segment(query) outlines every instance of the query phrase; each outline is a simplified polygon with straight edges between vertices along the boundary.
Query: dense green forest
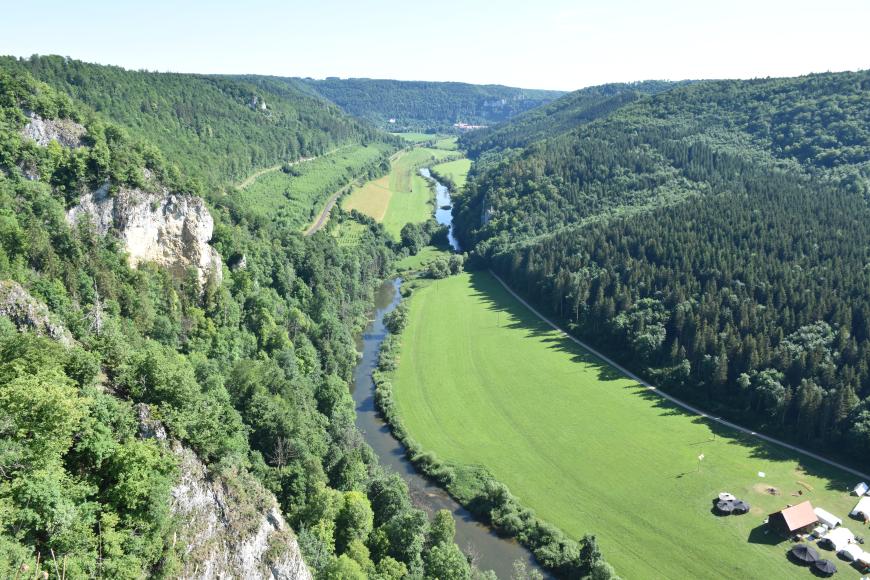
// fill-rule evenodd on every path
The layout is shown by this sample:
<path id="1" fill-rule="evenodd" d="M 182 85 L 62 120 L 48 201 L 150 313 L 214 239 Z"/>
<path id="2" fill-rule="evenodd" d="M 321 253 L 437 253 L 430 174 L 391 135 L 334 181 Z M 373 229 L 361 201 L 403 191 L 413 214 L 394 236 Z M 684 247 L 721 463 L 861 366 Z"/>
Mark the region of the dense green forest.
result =
<path id="1" fill-rule="evenodd" d="M 567 132 L 582 124 L 607 115 L 619 108 L 636 100 L 642 96 L 660 93 L 691 82 L 644 81 L 633 83 L 616 83 L 590 87 L 573 92 L 552 102 L 517 115 L 508 123 L 503 123 L 486 129 L 465 133 L 460 140 L 461 147 L 473 158 L 477 158 L 481 153 L 525 146 L 535 141 Z"/>
<path id="2" fill-rule="evenodd" d="M 471 577 L 474 572 L 454 542 L 451 516 L 439 513 L 434 521 L 412 505 L 405 482 L 396 474 L 384 472 L 356 429 L 348 385 L 357 356 L 353 336 L 365 322 L 374 289 L 389 272 L 395 251 L 380 225 L 367 222 L 353 247 L 340 248 L 326 231 L 306 238 L 280 212 L 269 216 L 231 196 L 210 195 L 215 226 L 212 243 L 229 264 L 219 285 L 213 277 L 201 288 L 195 276 L 176 278 L 150 264 L 131 270 L 117 237 L 97 235 L 86 220 L 70 227 L 64 215 L 82 193 L 101 185 L 148 188 L 157 183 L 178 192 L 199 192 L 198 180 L 225 182 L 278 157 L 316 153 L 341 139 L 366 139 L 376 135 L 321 101 L 290 125 L 267 128 L 246 104 L 251 86 L 190 76 L 132 73 L 51 58 L 0 62 L 0 278 L 3 289 L 19 287 L 44 304 L 69 337 L 68 346 L 30 332 L 19 333 L 10 318 L 0 316 L 0 576 L 11 577 L 41 559 L 50 578 L 57 573 L 48 563 L 63 561 L 67 578 L 178 577 L 185 547 L 174 540 L 175 522 L 169 508 L 169 491 L 179 476 L 176 458 L 163 444 L 139 437 L 139 405 L 147 405 L 173 438 L 192 448 L 210 469 L 231 479 L 241 472 L 252 472 L 277 498 L 313 573 L 326 578 Z M 30 113 L 83 126 L 80 146 L 64 147 L 54 140 L 44 147 L 21 134 Z M 233 159 L 237 146 L 260 151 L 240 161 Z M 275 103 L 274 115 L 291 117 L 290 104 Z M 206 126 L 225 136 L 196 141 Z M 33 78 L 30 69 L 59 86 L 59 91 Z M 256 143 L 260 131 L 272 138 L 271 145 Z M 300 149 L 287 148 L 291 133 Z M 106 120 L 117 116 L 127 129 Z"/>
<path id="3" fill-rule="evenodd" d="M 340 113 L 336 106 L 308 91 L 296 89 L 291 85 L 261 79 L 254 83 L 231 78 L 188 74 L 153 73 L 92 64 L 57 56 L 35 56 L 27 59 L 3 58 L 5 66 L 20 66 L 41 80 L 86 104 L 136 135 L 158 146 L 166 157 L 178 164 L 185 175 L 198 181 L 209 190 L 230 181 L 238 181 L 257 169 L 304 157 L 318 156 L 345 144 L 385 138 L 371 128 Z"/>
<path id="4" fill-rule="evenodd" d="M 454 123 L 490 125 L 504 121 L 518 114 L 548 102 L 564 94 L 560 91 L 532 90 L 493 85 L 473 85 L 465 83 L 328 78 L 324 80 L 302 79 L 278 79 L 293 85 L 304 83 L 317 93 L 337 104 L 350 114 L 370 122 L 378 127 L 392 131 L 417 131 L 432 132 L 451 129 Z M 396 123 L 388 123 L 393 118 Z"/>
<path id="5" fill-rule="evenodd" d="M 678 396 L 810 447 L 837 452 L 865 470 L 870 446 L 870 159 L 870 72 L 813 75 L 799 78 L 698 82 L 637 99 L 571 131 L 515 149 L 481 154 L 468 185 L 455 207 L 457 230 L 464 247 L 508 279 L 514 287 L 562 320 L 571 330 Z M 509 124 L 480 146 L 512 146 L 512 134 L 538 136 L 534 125 L 511 129 Z"/>

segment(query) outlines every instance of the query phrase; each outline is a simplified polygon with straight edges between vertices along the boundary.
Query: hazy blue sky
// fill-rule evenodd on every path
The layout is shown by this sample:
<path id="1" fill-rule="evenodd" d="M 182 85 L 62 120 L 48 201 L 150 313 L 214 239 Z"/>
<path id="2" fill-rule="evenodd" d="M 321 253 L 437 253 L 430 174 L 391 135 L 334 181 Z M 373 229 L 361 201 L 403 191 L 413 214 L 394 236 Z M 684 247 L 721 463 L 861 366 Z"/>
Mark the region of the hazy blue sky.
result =
<path id="1" fill-rule="evenodd" d="M 22 0 L 2 2 L 0 26 L 0 54 L 59 54 L 94 62 L 165 71 L 216 73 L 253 73 L 292 76 L 362 76 L 378 78 L 452 80 L 543 88 L 573 89 L 604 82 L 649 79 L 742 78 L 870 68 L 870 0 L 662 0 L 658 1 L 474 0 L 446 0 L 425 2 L 389 0 L 224 1 Z"/>

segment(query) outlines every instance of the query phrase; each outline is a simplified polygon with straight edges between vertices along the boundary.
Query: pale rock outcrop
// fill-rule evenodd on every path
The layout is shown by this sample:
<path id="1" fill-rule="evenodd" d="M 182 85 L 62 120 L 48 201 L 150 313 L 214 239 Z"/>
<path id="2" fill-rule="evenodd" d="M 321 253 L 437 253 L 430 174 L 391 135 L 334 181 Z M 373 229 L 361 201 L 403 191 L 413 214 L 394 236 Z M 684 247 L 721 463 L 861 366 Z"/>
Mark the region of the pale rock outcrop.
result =
<path id="1" fill-rule="evenodd" d="M 75 341 L 63 324 L 55 319 L 45 304 L 30 295 L 28 291 L 15 281 L 5 280 L 0 280 L 0 316 L 8 317 L 13 324 L 21 331 L 29 330 L 43 336 L 47 336 L 59 342 L 65 346 L 71 346 Z"/>
<path id="2" fill-rule="evenodd" d="M 99 234 L 104 235 L 114 231 L 123 242 L 132 268 L 143 262 L 153 262 L 168 269 L 176 275 L 182 275 L 191 267 L 196 269 L 201 285 L 212 275 L 219 284 L 222 277 L 222 262 L 219 253 L 209 244 L 214 228 L 213 219 L 201 198 L 194 196 L 176 194 L 163 187 L 158 192 L 147 192 L 140 189 L 120 188 L 117 192 L 110 194 L 107 184 L 96 191 L 83 195 L 78 205 L 67 211 L 67 221 L 72 225 L 82 218 L 89 219 Z"/>
<path id="3" fill-rule="evenodd" d="M 65 147 L 75 148 L 83 145 L 82 138 L 87 132 L 83 126 L 69 119 L 45 119 L 34 112 L 30 111 L 25 113 L 30 119 L 22 130 L 23 135 L 34 140 L 41 146 L 47 146 L 53 139 Z"/>
<path id="4" fill-rule="evenodd" d="M 192 580 L 233 579 L 311 580 L 312 576 L 304 561 L 296 539 L 280 512 L 275 498 L 248 472 L 236 469 L 212 473 L 193 452 L 176 441 L 170 442 L 161 423 L 151 418 L 148 406 L 140 403 L 137 407 L 141 436 L 155 439 L 169 445 L 179 462 L 180 478 L 172 491 L 171 508 L 179 523 L 176 539 L 183 547 L 183 568 L 179 577 Z"/>

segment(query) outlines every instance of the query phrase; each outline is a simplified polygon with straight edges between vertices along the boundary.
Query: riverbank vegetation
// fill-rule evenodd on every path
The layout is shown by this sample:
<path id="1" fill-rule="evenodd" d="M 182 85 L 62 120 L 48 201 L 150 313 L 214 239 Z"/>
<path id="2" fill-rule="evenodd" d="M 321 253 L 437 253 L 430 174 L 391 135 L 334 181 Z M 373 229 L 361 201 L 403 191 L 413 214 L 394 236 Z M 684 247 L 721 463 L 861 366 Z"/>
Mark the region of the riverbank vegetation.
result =
<path id="1" fill-rule="evenodd" d="M 787 579 L 794 571 L 786 561 L 787 542 L 765 535 L 764 518 L 784 505 L 807 499 L 845 519 L 855 500 L 847 493 L 855 477 L 797 454 L 707 422 L 671 404 L 627 378 L 539 320 L 486 272 L 472 272 L 416 286 L 408 299 L 400 336 L 385 346 L 379 379 L 379 403 L 419 466 L 449 489 L 461 502 L 530 545 L 542 563 L 555 562 L 553 553 L 572 554 L 571 539 L 593 531 L 607 560 L 625 577 L 672 577 L 759 576 Z M 751 503 L 751 513 L 720 519 L 711 512 L 711 499 L 726 489 Z M 561 552 L 546 542 L 536 545 L 539 532 L 560 539 Z M 854 569 L 842 573 L 858 578 Z"/>

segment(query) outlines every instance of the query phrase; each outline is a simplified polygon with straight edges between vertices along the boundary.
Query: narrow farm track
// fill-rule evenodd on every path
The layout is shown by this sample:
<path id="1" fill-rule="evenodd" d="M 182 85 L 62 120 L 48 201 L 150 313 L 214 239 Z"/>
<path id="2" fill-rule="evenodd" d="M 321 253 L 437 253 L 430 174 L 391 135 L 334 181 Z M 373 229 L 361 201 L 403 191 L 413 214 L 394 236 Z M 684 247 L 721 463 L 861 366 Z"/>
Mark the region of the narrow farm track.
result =
<path id="1" fill-rule="evenodd" d="M 349 185 L 340 189 L 329 197 L 324 208 L 321 212 L 318 217 L 305 231 L 303 235 L 307 237 L 312 235 L 321 229 L 327 222 L 330 216 L 331 211 L 342 194 L 349 190 L 351 186 Z"/>
<path id="2" fill-rule="evenodd" d="M 865 480 L 870 479 L 870 475 L 797 446 L 744 427 L 719 417 L 712 416 L 704 411 L 666 393 L 636 375 L 586 343 L 569 334 L 540 312 L 512 289 L 500 276 L 490 270 L 490 274 L 517 300 L 530 311 L 548 325 L 575 343 L 657 395 L 694 414 L 706 419 L 748 435 L 802 454 L 813 459 L 855 475 Z"/>

